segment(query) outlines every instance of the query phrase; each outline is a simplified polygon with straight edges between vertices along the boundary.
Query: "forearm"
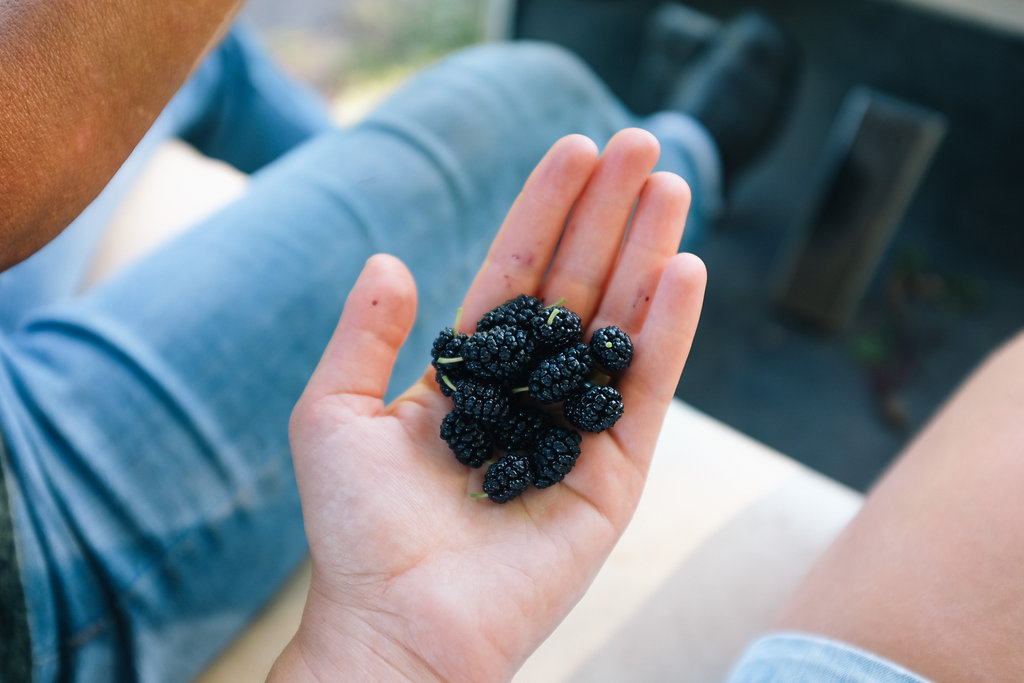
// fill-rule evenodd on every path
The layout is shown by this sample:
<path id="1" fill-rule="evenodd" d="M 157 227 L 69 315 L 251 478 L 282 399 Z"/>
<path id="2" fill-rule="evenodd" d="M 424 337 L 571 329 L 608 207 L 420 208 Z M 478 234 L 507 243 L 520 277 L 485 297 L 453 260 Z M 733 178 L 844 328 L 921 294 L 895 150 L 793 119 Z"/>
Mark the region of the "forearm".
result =
<path id="1" fill-rule="evenodd" d="M 169 99 L 227 27 L 243 0 L 181 0 L 163 3 L 140 0 L 12 0 L 0 5 L 0 224 L 0 270 L 16 264 L 54 237 L 95 197 L 133 149 Z"/>

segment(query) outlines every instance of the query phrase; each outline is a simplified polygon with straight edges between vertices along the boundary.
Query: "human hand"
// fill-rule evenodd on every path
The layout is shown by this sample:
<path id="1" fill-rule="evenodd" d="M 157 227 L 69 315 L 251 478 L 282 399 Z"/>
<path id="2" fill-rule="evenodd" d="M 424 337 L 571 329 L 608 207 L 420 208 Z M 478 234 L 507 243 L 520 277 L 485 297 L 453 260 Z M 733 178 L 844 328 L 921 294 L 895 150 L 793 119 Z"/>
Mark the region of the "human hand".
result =
<path id="1" fill-rule="evenodd" d="M 693 255 L 676 254 L 689 202 L 689 190 L 679 176 L 651 172 L 658 155 L 658 143 L 645 131 L 630 129 L 615 135 L 599 159 L 593 142 L 577 135 L 561 139 L 537 166 L 511 210 L 463 304 L 465 320 L 476 321 L 485 311 L 522 292 L 550 300 L 565 298 L 589 330 L 615 323 L 631 335 L 636 351 L 633 363 L 617 382 L 626 407 L 624 416 L 606 432 L 584 435 L 580 460 L 563 482 L 544 490 L 531 490 L 503 505 L 469 497 L 480 489 L 483 472 L 460 465 L 438 435 L 440 422 L 452 405 L 436 386 L 433 369 L 389 406 L 383 402 L 391 367 L 415 317 L 415 286 L 407 269 L 392 256 L 371 257 L 351 292 L 334 335 L 291 417 L 290 436 L 312 560 L 311 585 L 299 632 L 277 662 L 270 678 L 337 680 L 388 679 L 507 680 L 577 602 L 625 528 L 639 500 L 660 427 L 694 335 L 706 280 L 703 264 Z"/>

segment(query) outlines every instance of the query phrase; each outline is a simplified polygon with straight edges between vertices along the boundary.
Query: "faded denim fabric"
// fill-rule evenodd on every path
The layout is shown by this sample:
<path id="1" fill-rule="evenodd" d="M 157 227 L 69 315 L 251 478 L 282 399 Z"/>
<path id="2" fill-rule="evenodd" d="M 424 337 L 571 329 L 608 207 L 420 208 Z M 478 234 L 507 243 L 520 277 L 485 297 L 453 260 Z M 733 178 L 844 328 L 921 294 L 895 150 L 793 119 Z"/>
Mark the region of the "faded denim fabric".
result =
<path id="1" fill-rule="evenodd" d="M 929 683 L 926 679 L 904 668 L 870 653 L 847 644 L 818 636 L 796 633 L 768 634 L 754 642 L 747 650 L 730 674 L 727 683 Z"/>

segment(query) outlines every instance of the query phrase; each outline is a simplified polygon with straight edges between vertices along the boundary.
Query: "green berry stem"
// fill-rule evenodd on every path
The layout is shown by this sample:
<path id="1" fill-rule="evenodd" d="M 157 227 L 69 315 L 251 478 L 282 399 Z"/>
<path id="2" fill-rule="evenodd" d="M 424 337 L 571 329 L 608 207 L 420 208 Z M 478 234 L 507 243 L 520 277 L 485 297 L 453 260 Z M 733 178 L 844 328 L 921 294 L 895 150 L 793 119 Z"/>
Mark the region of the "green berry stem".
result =
<path id="1" fill-rule="evenodd" d="M 546 309 L 559 308 L 565 304 L 567 300 L 566 298 L 562 298 L 557 301 L 549 306 L 545 307 Z"/>
<path id="2" fill-rule="evenodd" d="M 460 306 L 457 310 L 457 312 L 454 323 L 453 330 L 457 333 L 459 332 L 461 320 L 463 312 L 463 308 Z"/>
<path id="3" fill-rule="evenodd" d="M 561 309 L 556 307 L 552 311 L 547 320 L 547 325 L 549 326 L 551 325 Z"/>
<path id="4" fill-rule="evenodd" d="M 465 358 L 461 357 L 450 357 L 438 358 L 437 362 L 442 365 L 458 363 L 459 362 L 463 362 Z"/>
<path id="5" fill-rule="evenodd" d="M 457 388 L 447 375 L 442 375 L 442 381 L 453 391 L 457 391 Z"/>
<path id="6" fill-rule="evenodd" d="M 477 499 L 485 498 L 489 498 L 489 495 L 486 493 L 472 493 L 471 495 L 470 493 L 470 498 Z"/>
<path id="7" fill-rule="evenodd" d="M 526 386 L 524 387 L 519 387 L 511 389 L 511 393 L 515 394 L 518 393 L 528 392 L 530 387 Z"/>

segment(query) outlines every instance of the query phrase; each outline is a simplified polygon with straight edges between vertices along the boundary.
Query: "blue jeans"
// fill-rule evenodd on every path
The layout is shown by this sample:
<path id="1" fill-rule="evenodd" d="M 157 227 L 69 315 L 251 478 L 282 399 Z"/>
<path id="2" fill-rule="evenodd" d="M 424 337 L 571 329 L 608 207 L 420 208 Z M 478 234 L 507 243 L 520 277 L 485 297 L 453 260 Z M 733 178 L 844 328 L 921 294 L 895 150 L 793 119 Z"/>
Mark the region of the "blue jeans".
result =
<path id="1" fill-rule="evenodd" d="M 307 550 L 287 439 L 288 416 L 331 333 L 348 292 L 367 257 L 382 250 L 402 258 L 418 281 L 418 319 L 392 378 L 395 392 L 424 371 L 430 340 L 451 318 L 494 234 L 530 170 L 556 139 L 570 132 L 584 133 L 601 145 L 618 129 L 636 124 L 651 129 L 663 143 L 661 167 L 682 174 L 694 190 L 688 237 L 698 237 L 718 197 L 717 156 L 704 130 L 692 120 L 672 112 L 641 120 L 628 113 L 578 60 L 558 48 L 536 44 L 492 44 L 465 50 L 418 74 L 354 129 L 334 130 L 314 97 L 277 73 L 247 37 L 235 31 L 176 97 L 111 186 L 58 241 L 0 277 L 0 424 L 7 448 L 1 449 L 32 639 L 32 665 L 37 680 L 185 680 L 193 676 L 249 621 L 305 556 Z M 154 146 L 176 134 L 192 141 L 204 151 L 254 173 L 246 195 L 167 246 L 83 294 L 75 290 L 110 211 Z"/>
<path id="2" fill-rule="evenodd" d="M 896 664 L 853 646 L 830 639 L 802 633 L 772 633 L 755 640 L 736 664 L 728 677 L 727 683 L 929 683 L 926 679 Z"/>

